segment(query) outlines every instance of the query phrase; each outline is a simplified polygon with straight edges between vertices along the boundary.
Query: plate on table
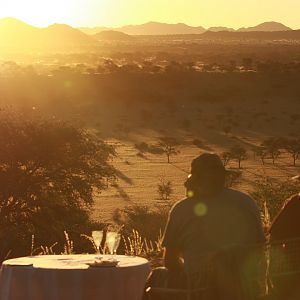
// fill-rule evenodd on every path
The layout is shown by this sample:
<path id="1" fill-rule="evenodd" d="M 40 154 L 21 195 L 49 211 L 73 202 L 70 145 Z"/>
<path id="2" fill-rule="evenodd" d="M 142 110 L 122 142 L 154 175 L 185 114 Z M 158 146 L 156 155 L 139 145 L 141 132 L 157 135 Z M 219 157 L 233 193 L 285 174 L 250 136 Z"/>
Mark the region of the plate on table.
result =
<path id="1" fill-rule="evenodd" d="M 100 261 L 96 261 L 88 263 L 86 264 L 89 265 L 91 267 L 116 267 L 118 265 L 119 261 L 107 260 L 102 260 Z"/>
<path id="2" fill-rule="evenodd" d="M 33 266 L 33 265 L 32 263 L 20 262 L 12 263 L 14 262 L 10 263 L 6 266 L 16 267 L 17 266 L 24 267 L 29 266 Z"/>

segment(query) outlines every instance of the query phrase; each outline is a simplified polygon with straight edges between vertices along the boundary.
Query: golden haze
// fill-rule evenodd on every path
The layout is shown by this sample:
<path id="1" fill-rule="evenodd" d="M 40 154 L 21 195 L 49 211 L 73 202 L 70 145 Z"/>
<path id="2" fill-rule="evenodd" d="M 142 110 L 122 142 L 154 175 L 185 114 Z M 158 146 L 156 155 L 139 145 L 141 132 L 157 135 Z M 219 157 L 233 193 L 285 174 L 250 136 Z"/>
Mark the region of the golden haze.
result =
<path id="1" fill-rule="evenodd" d="M 236 0 L 222 1 L 224 0 L 191 0 L 187 1 L 177 0 L 170 1 L 166 0 L 153 0 L 149 1 L 133 0 L 64 0 L 66 1 L 52 0 L 43 1 L 33 0 L 24 1 L 16 0 L 10 0 L 0 5 L 0 18 L 9 16 L 21 19 L 30 24 L 38 26 L 46 26 L 53 23 L 66 23 L 73 26 L 118 26 L 132 24 L 139 24 L 151 21 L 156 21 L 172 23 L 183 22 L 195 26 L 202 26 L 206 27 L 215 26 L 224 26 L 236 28 L 252 26 L 265 21 L 276 21 L 281 22 L 293 28 L 300 28 L 300 23 L 298 15 L 298 11 L 300 11 L 300 2 L 293 0 L 282 1 L 278 0 L 269 1 L 251 0 L 240 1 Z"/>

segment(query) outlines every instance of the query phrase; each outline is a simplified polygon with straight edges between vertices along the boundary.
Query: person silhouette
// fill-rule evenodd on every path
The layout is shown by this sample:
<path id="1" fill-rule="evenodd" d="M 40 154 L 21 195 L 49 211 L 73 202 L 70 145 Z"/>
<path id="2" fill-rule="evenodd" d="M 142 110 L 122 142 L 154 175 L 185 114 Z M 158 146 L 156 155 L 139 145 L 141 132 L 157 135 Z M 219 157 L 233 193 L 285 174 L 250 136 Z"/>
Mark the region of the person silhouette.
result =
<path id="1" fill-rule="evenodd" d="M 300 254 L 300 194 L 296 194 L 286 200 L 282 208 L 272 223 L 269 231 L 271 247 L 270 264 L 270 272 L 275 294 L 277 294 L 279 299 L 300 299 L 300 292 L 298 288 L 298 285 L 300 281 L 300 275 L 295 273 L 299 273 L 300 267 L 299 252 Z M 276 271 L 279 262 L 284 265 L 280 266 L 282 272 L 286 267 L 288 271 L 284 276 L 273 276 Z M 295 272 L 290 271 L 295 270 Z"/>
<path id="2" fill-rule="evenodd" d="M 259 243 L 264 243 L 265 239 L 259 210 L 252 198 L 245 194 L 225 187 L 226 171 L 221 160 L 218 155 L 210 153 L 203 153 L 192 161 L 191 168 L 191 173 L 188 177 L 185 183 L 187 197 L 174 205 L 170 212 L 163 238 L 162 244 L 165 249 L 164 255 L 165 269 L 154 270 L 148 282 L 148 286 L 157 286 L 161 285 L 171 287 L 183 287 L 186 283 L 185 278 L 183 274 L 191 274 L 198 271 L 209 258 L 212 253 L 216 253 L 226 248 L 236 246 L 251 245 Z"/>

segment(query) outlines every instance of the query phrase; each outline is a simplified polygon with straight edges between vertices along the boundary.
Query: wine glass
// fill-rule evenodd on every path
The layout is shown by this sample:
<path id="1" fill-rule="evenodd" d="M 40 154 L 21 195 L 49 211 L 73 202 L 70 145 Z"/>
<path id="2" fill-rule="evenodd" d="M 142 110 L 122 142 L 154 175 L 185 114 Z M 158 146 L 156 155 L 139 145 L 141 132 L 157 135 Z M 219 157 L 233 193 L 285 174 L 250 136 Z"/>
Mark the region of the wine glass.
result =
<path id="1" fill-rule="evenodd" d="M 97 251 L 98 257 L 95 258 L 101 260 L 100 251 L 100 246 L 102 241 L 103 235 L 103 231 L 96 230 L 98 231 L 92 231 L 92 237 L 96 247 Z"/>
<path id="2" fill-rule="evenodd" d="M 116 260 L 116 253 L 120 243 L 121 239 L 121 234 L 117 232 L 108 231 L 106 237 L 106 244 L 110 254 L 113 260 Z"/>

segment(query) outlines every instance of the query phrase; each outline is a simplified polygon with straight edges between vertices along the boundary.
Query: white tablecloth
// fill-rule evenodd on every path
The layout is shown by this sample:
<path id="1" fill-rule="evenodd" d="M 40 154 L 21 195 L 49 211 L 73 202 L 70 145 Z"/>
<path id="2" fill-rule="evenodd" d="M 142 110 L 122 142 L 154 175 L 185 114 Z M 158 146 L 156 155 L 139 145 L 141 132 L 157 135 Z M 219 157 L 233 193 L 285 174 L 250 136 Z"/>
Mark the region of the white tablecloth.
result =
<path id="1" fill-rule="evenodd" d="M 89 267 L 86 263 L 94 261 L 95 255 L 50 255 L 48 256 L 39 256 L 19 258 L 5 261 L 2 266 L 0 274 L 0 300 L 95 300 L 140 300 L 142 296 L 144 285 L 150 270 L 149 262 L 143 258 L 137 257 L 117 256 L 117 260 L 121 261 L 117 267 Z"/>

